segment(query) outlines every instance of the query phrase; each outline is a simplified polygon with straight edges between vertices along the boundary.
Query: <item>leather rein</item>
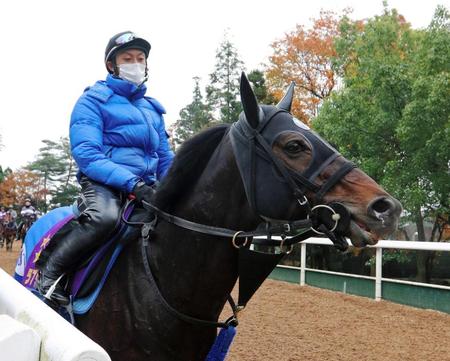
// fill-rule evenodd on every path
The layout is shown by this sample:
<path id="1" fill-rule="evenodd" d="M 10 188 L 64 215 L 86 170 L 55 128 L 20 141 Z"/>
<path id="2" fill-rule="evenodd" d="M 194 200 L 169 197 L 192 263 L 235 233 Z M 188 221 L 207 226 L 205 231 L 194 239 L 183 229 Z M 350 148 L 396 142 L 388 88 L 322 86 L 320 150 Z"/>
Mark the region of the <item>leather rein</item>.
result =
<path id="1" fill-rule="evenodd" d="M 306 190 L 312 191 L 319 200 L 356 165 L 346 160 L 343 165 L 320 186 L 313 182 L 318 175 L 340 155 L 336 152 L 326 159 L 315 173 L 315 177 L 307 178 L 300 173 L 287 168 L 274 154 L 268 143 L 261 134 L 264 128 L 274 116 L 283 110 L 277 110 L 265 118 L 257 129 L 253 129 L 245 122 L 239 121 L 233 125 L 229 134 L 239 142 L 245 142 L 251 155 L 252 178 L 250 182 L 252 190 L 252 195 L 248 199 L 252 209 L 256 211 L 255 198 L 254 175 L 255 157 L 259 156 L 270 162 L 279 172 L 284 180 L 289 186 L 295 199 L 300 207 L 305 207 L 307 211 L 307 218 L 293 221 L 272 219 L 259 215 L 263 221 L 253 231 L 244 231 L 212 226 L 194 222 L 165 212 L 151 203 L 143 201 L 143 206 L 154 214 L 155 218 L 149 223 L 144 223 L 141 230 L 142 240 L 142 253 L 145 271 L 152 287 L 159 296 L 163 305 L 169 313 L 188 323 L 219 328 L 227 328 L 238 324 L 238 312 L 246 306 L 237 305 L 229 294 L 227 299 L 234 314 L 224 322 L 219 322 L 200 319 L 183 314 L 167 303 L 160 291 L 156 283 L 150 267 L 147 250 L 149 246 L 149 234 L 154 230 L 159 219 L 191 231 L 213 236 L 231 238 L 232 245 L 240 251 L 249 249 L 250 243 L 280 247 L 279 255 L 283 256 L 291 251 L 293 244 L 300 242 L 316 234 L 324 234 L 330 238 L 338 248 L 347 244 L 343 236 L 335 234 L 340 223 L 344 224 L 350 217 L 346 208 L 338 203 L 327 205 L 321 204 L 311 207 L 310 202 L 305 194 Z M 316 213 L 325 210 L 331 221 L 326 225 L 319 220 Z M 281 251 L 285 246 L 291 248 L 286 252 Z M 253 293 L 251 291 L 244 303 L 246 303 Z M 237 159 L 240 155 L 234 150 L 234 155 Z M 266 236 L 265 240 L 252 238 Z M 272 239 L 277 235 L 281 239 Z M 241 179 L 243 175 L 241 171 Z"/>

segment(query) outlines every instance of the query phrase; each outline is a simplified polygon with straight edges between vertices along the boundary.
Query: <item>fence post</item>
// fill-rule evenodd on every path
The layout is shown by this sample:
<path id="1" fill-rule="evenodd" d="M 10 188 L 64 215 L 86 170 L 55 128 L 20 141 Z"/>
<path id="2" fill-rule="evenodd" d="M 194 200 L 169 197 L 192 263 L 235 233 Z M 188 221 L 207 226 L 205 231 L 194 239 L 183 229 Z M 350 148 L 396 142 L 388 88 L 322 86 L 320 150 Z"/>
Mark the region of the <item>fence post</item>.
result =
<path id="1" fill-rule="evenodd" d="M 306 259 L 306 243 L 301 243 L 301 251 L 300 270 L 300 286 L 304 286 L 305 284 L 305 277 Z"/>
<path id="2" fill-rule="evenodd" d="M 377 246 L 376 251 L 376 268 L 375 289 L 375 299 L 376 301 L 380 301 L 382 297 L 382 248 Z"/>

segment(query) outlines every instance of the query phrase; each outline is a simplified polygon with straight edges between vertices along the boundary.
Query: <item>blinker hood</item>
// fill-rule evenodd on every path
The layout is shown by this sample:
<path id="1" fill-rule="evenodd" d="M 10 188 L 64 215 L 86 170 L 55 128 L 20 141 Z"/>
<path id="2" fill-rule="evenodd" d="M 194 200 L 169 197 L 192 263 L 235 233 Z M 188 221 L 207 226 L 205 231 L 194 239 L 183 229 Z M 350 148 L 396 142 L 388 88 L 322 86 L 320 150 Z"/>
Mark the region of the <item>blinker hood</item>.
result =
<path id="1" fill-rule="evenodd" d="M 230 135 L 232 146 L 248 200 L 259 214 L 268 218 L 279 219 L 289 213 L 293 216 L 298 204 L 293 196 L 292 188 L 281 174 L 261 144 L 256 139 L 256 130 L 250 126 L 243 112 L 238 121 L 232 125 Z M 312 158 L 307 168 L 301 174 L 289 169 L 289 174 L 295 178 L 299 176 L 308 179 L 313 185 L 315 179 L 328 164 L 338 156 L 337 152 L 307 127 L 303 126 L 286 111 L 278 109 L 273 106 L 260 106 L 263 117 L 258 128 L 260 134 L 271 150 L 275 141 L 283 132 L 290 131 L 300 133 L 311 144 Z M 307 183 L 304 188 L 314 191 Z M 255 142 L 255 148 L 250 144 Z M 295 218 L 299 217 L 296 213 Z"/>

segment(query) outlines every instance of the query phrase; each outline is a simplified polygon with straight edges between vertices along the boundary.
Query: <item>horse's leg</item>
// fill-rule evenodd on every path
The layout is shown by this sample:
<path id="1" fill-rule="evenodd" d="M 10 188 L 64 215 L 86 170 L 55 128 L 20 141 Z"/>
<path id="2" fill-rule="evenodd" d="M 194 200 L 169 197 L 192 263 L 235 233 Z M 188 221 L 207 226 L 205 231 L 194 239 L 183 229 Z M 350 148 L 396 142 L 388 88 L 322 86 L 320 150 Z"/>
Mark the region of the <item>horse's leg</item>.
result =
<path id="1" fill-rule="evenodd" d="M 10 252 L 12 251 L 12 246 L 14 237 L 12 237 L 11 234 L 8 238 L 7 246 L 6 247 L 7 251 L 11 251 Z"/>

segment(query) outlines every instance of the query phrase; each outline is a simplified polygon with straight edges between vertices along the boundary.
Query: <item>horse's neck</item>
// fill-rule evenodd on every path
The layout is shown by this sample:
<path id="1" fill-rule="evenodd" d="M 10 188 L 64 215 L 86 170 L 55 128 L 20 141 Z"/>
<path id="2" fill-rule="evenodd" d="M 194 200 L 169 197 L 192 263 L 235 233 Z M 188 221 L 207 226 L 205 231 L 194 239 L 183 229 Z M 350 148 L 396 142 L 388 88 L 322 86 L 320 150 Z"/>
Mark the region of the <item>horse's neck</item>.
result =
<path id="1" fill-rule="evenodd" d="M 168 301 L 174 303 L 188 314 L 196 314 L 202 310 L 207 318 L 217 316 L 224 304 L 227 296 L 231 291 L 236 281 L 238 273 L 237 264 L 237 250 L 232 246 L 230 238 L 210 236 L 185 230 L 164 221 L 158 227 L 152 262 L 152 266 L 158 274 L 159 282 Z M 249 208 L 239 173 L 233 159 L 228 156 L 228 164 L 223 164 L 224 154 L 217 151 L 194 188 L 175 210 L 176 215 L 198 223 L 238 230 L 246 230 L 253 229 L 256 225 L 256 220 Z M 166 288 L 164 284 L 171 284 L 171 288 Z"/>

